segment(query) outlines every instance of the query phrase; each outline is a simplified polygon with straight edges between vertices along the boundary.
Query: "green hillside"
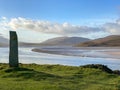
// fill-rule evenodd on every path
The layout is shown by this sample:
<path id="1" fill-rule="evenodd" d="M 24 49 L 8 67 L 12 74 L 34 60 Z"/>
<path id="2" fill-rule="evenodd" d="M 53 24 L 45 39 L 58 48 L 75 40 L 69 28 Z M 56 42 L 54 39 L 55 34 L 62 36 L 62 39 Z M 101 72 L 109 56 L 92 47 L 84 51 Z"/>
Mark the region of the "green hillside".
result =
<path id="1" fill-rule="evenodd" d="M 118 74 L 114 74 L 114 72 L 104 66 L 100 65 L 90 65 L 79 67 L 68 66 L 54 65 L 45 65 L 27 64 L 21 64 L 20 67 L 22 68 L 10 68 L 9 69 L 8 64 L 0 64 L 0 90 L 120 90 L 120 77 Z"/>

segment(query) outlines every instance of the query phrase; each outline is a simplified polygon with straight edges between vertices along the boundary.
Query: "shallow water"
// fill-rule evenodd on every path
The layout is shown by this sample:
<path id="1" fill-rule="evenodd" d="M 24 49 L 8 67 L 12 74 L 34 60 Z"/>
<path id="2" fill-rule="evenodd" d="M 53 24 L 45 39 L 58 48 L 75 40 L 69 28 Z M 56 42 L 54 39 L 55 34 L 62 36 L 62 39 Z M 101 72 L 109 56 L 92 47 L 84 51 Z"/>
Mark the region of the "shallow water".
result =
<path id="1" fill-rule="evenodd" d="M 88 64 L 103 64 L 108 66 L 109 68 L 114 69 L 119 69 L 120 71 L 120 60 L 118 59 L 113 58 L 109 57 L 108 58 L 100 57 L 102 58 L 95 56 L 97 57 L 88 57 L 87 54 L 89 51 L 90 50 L 86 51 L 88 50 L 85 51 L 85 50 L 73 48 L 72 51 L 75 51 L 71 53 L 74 54 L 77 56 L 71 55 L 71 56 L 62 55 L 58 55 L 50 54 L 42 53 L 32 52 L 31 49 L 33 48 L 19 48 L 19 62 L 22 63 L 29 63 L 44 64 L 58 64 L 65 65 L 78 66 Z M 0 48 L 0 63 L 8 63 L 9 57 L 9 49 L 7 48 Z M 78 56 L 76 54 L 79 54 L 79 52 L 86 54 L 87 57 L 83 56 L 85 57 L 82 57 L 78 55 Z M 68 48 L 64 48 L 62 49 L 57 49 L 55 50 L 59 50 L 63 52 L 67 51 L 66 49 Z M 92 50 L 93 50 L 92 52 L 94 55 L 93 51 L 94 52 L 93 48 Z M 100 50 L 102 51 L 101 48 Z M 95 51 L 96 54 L 97 56 L 97 54 Z M 99 51 L 98 53 L 99 56 Z M 70 50 L 69 48 L 68 50 Z M 48 51 L 48 48 L 47 49 Z"/>

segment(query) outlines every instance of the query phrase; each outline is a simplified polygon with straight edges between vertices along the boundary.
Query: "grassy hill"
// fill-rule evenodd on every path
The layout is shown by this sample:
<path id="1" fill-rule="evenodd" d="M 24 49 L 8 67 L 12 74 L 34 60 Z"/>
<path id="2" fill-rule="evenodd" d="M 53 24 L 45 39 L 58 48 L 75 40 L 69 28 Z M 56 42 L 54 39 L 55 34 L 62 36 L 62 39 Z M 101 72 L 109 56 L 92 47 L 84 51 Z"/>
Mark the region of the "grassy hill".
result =
<path id="1" fill-rule="evenodd" d="M 91 39 L 80 37 L 58 37 L 50 39 L 49 39 L 41 43 L 41 45 L 55 46 L 62 46 L 67 45 L 71 46 L 82 42 L 88 41 Z"/>
<path id="2" fill-rule="evenodd" d="M 82 43 L 76 45 L 76 46 L 89 47 L 95 46 L 106 47 L 111 47 L 118 46 L 116 47 L 120 46 L 120 35 L 112 35 L 110 36 L 109 36 L 102 38 L 89 41 Z"/>
<path id="3" fill-rule="evenodd" d="M 53 65 L 45 65 L 27 64 L 20 64 L 20 67 L 22 68 L 10 68 L 9 69 L 8 64 L 0 64 L 0 90 L 120 90 L 120 76 L 116 74 L 113 73 L 110 69 L 105 66 L 99 65 L 90 65 L 78 67 L 69 66 Z M 107 69 L 104 69 L 105 68 Z"/>
<path id="4" fill-rule="evenodd" d="M 72 46 L 81 42 L 89 41 L 91 39 L 79 37 L 57 37 L 55 38 L 49 39 L 43 42 L 39 43 L 31 43 L 23 42 L 19 42 L 19 46 L 24 46 L 29 47 L 33 46 L 31 47 L 38 46 L 67 46 L 65 45 L 69 46 Z"/>

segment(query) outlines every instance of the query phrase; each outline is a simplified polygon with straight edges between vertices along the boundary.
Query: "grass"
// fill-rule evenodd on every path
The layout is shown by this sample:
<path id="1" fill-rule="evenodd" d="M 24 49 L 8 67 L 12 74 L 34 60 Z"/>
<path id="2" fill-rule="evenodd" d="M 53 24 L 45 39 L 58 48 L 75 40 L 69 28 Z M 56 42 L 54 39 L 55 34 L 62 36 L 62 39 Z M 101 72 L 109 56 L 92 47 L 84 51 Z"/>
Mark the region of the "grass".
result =
<path id="1" fill-rule="evenodd" d="M 91 67 L 90 65 L 86 66 L 76 67 L 71 66 L 53 65 L 46 65 L 28 64 L 20 64 L 20 68 L 10 68 L 9 69 L 8 64 L 0 64 L 0 90 L 120 90 L 120 76 L 116 74 L 113 73 L 115 72 L 108 72 L 104 70 L 103 69 L 100 64 L 100 67 L 100 68 L 96 68 L 96 66 Z M 99 67 L 99 65 L 97 65 L 98 67 Z"/>

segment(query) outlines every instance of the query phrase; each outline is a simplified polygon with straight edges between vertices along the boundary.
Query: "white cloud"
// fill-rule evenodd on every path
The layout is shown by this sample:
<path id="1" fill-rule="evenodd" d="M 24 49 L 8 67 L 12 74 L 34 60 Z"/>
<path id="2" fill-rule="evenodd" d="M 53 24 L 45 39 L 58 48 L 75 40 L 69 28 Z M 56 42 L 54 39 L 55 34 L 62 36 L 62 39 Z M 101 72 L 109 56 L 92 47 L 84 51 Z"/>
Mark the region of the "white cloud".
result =
<path id="1" fill-rule="evenodd" d="M 20 29 L 23 33 L 24 30 L 31 31 L 36 31 L 42 33 L 54 35 L 58 35 L 71 36 L 80 36 L 84 37 L 97 38 L 102 37 L 107 35 L 120 34 L 120 19 L 116 20 L 116 22 L 108 23 L 107 23 L 103 25 L 100 26 L 102 27 L 90 27 L 90 26 L 88 27 L 87 25 L 85 26 L 72 25 L 66 22 L 61 24 L 62 23 L 48 22 L 50 21 L 35 20 L 23 18 L 20 17 L 16 18 L 7 19 L 6 17 L 2 17 L 2 19 L 0 19 L 0 29 L 7 31 L 9 30 L 13 30 L 20 31 Z"/>
<path id="2" fill-rule="evenodd" d="M 6 27 L 12 30 L 17 30 L 15 31 L 20 30 L 31 30 L 40 32 L 45 33 L 49 33 L 50 35 L 50 33 L 54 34 L 63 35 L 85 35 L 90 33 L 103 32 L 102 28 L 96 27 L 97 28 L 93 27 L 83 26 L 78 26 L 72 25 L 66 22 L 62 24 L 58 23 L 53 23 L 48 21 L 34 20 L 24 18 L 18 17 L 19 18 L 15 18 L 9 19 L 11 20 L 7 22 L 7 25 L 6 24 L 5 22 L 4 24 L 5 26 L 8 26 Z"/>
<path id="3" fill-rule="evenodd" d="M 6 20 L 7 18 L 3 16 L 4 17 L 1 17 L 2 20 Z"/>
<path id="4" fill-rule="evenodd" d="M 112 35 L 120 35 L 120 19 L 116 20 L 116 21 L 117 22 L 107 23 L 103 25 L 104 29 Z"/>

